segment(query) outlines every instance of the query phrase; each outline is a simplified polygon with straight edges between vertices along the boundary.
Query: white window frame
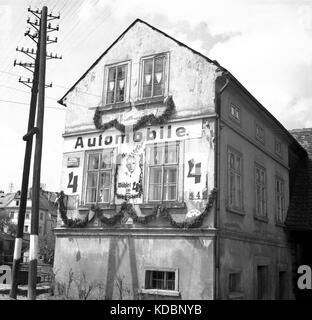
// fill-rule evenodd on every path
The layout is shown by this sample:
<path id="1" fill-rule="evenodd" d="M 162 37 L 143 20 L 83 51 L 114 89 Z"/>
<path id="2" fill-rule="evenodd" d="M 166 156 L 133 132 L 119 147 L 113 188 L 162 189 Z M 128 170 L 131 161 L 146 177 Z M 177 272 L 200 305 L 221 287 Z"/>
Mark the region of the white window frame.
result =
<path id="1" fill-rule="evenodd" d="M 257 163 L 256 162 L 254 167 L 255 195 L 255 204 L 256 208 L 255 213 L 256 211 L 256 217 L 264 218 L 267 219 L 267 172 L 265 168 Z M 262 212 L 259 213 L 258 210 L 258 204 L 257 189 L 257 185 L 259 185 L 262 195 L 263 199 L 260 199 L 261 202 L 262 200 Z M 260 182 L 261 183 L 257 183 L 256 174 L 257 176 L 257 169 L 264 172 L 264 178 L 265 180 L 263 184 Z"/>
<path id="2" fill-rule="evenodd" d="M 103 106 L 108 105 L 116 105 L 123 104 L 129 101 L 130 87 L 131 62 L 130 60 L 126 60 L 118 63 L 116 63 L 105 65 L 104 70 L 103 92 L 102 104 Z M 115 82 L 115 97 L 114 102 L 107 102 L 108 83 L 109 69 L 112 68 L 116 68 L 124 65 L 126 66 L 125 77 L 125 82 L 124 86 L 125 90 L 124 95 L 124 101 L 120 101 L 116 102 L 116 89 L 117 87 Z M 116 78 L 115 81 L 116 83 Z"/>
<path id="3" fill-rule="evenodd" d="M 139 96 L 142 101 L 143 100 L 166 96 L 168 94 L 169 80 L 169 53 L 167 52 L 162 52 L 164 53 L 160 53 L 142 57 L 140 63 L 140 77 Z M 163 69 L 164 77 L 164 82 L 163 94 L 159 95 L 154 95 L 154 72 L 155 58 L 162 56 L 165 56 Z M 144 72 L 144 61 L 149 60 L 149 59 L 153 59 L 153 64 L 152 77 L 151 82 L 152 80 L 152 93 L 150 97 L 143 97 Z"/>
<path id="4" fill-rule="evenodd" d="M 113 148 L 104 148 L 106 149 L 101 149 L 89 151 L 87 151 L 85 155 L 84 186 L 84 195 L 83 199 L 85 204 L 108 204 L 112 202 L 112 198 L 114 186 L 113 183 L 114 166 L 115 160 L 114 155 L 115 153 Z M 95 154 L 100 154 L 100 155 L 104 152 L 108 152 L 112 153 L 111 156 L 111 167 L 108 169 L 100 169 L 100 165 L 101 159 L 99 162 L 99 168 L 94 170 L 88 170 L 89 159 L 90 155 Z M 100 172 L 102 171 L 110 171 L 110 186 L 109 190 L 108 201 L 106 202 L 98 202 L 98 196 L 99 184 L 100 178 L 99 180 Z M 97 186 L 96 201 L 94 202 L 87 202 L 87 195 L 88 187 L 87 189 L 88 176 L 88 172 L 91 171 L 95 171 L 98 173 L 97 178 Z"/>
<path id="5" fill-rule="evenodd" d="M 149 267 L 145 267 L 144 270 L 144 277 L 143 282 L 144 280 L 143 289 L 139 289 L 139 293 L 155 295 L 172 296 L 178 296 L 180 295 L 179 288 L 179 268 L 175 268 Z M 171 272 L 175 272 L 175 279 L 174 290 L 153 289 L 151 288 L 147 289 L 146 287 L 146 283 L 147 271 Z"/>
<path id="6" fill-rule="evenodd" d="M 244 208 L 243 201 L 243 158 L 242 153 L 229 146 L 228 145 L 227 158 L 227 179 L 228 183 L 227 187 L 228 201 L 227 200 L 229 210 L 239 211 L 243 211 L 243 206 Z M 232 174 L 234 177 L 234 202 L 236 202 L 236 196 L 237 192 L 236 187 L 237 176 L 240 176 L 240 181 L 239 204 L 237 207 L 235 204 L 231 204 L 230 200 L 231 198 L 230 177 Z M 237 157 L 239 157 L 240 161 L 240 169 L 239 171 L 234 168 L 230 168 L 230 154 L 234 154 L 234 165 L 235 165 Z"/>
<path id="7" fill-rule="evenodd" d="M 155 145 L 155 143 L 146 144 L 146 153 L 145 157 L 146 167 L 146 182 L 145 186 L 146 194 L 146 201 L 150 203 L 156 203 L 163 202 L 168 203 L 173 202 L 177 202 L 181 201 L 180 195 L 182 190 L 180 178 L 182 176 L 181 165 L 181 141 L 171 141 L 166 143 L 169 145 L 177 145 L 177 162 L 175 163 L 155 165 L 150 164 L 149 153 L 151 147 L 152 149 Z M 163 185 L 164 179 L 164 168 L 175 167 L 177 168 L 176 191 L 176 195 L 175 199 L 168 200 L 164 200 L 163 193 L 164 183 Z M 150 178 L 150 169 L 153 167 L 162 167 L 161 186 L 161 200 L 152 200 L 149 198 Z M 165 147 L 166 142 L 156 143 L 157 147 Z M 164 158 L 165 153 L 163 153 Z"/>

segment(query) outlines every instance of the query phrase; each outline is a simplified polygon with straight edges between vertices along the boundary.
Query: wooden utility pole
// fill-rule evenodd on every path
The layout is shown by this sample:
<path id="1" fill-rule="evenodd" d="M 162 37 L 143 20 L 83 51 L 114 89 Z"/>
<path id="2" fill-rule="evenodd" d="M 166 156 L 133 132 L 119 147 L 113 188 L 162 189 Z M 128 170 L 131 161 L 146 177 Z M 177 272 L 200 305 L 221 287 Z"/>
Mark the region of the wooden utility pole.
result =
<path id="1" fill-rule="evenodd" d="M 40 30 L 39 69 L 39 90 L 37 116 L 37 124 L 38 132 L 36 136 L 33 176 L 32 199 L 31 222 L 30 247 L 28 280 L 28 299 L 32 300 L 36 300 L 37 268 L 38 244 L 39 207 L 40 191 L 41 159 L 42 155 L 43 126 L 44 116 L 45 83 L 46 59 L 47 24 L 47 7 L 43 6 L 41 14 Z"/>
<path id="2" fill-rule="evenodd" d="M 15 242 L 12 271 L 12 281 L 10 293 L 10 298 L 16 299 L 18 282 L 18 274 L 19 268 L 21 261 L 21 256 L 23 236 L 24 229 L 25 213 L 27 205 L 28 189 L 29 177 L 31 161 L 32 147 L 33 139 L 33 135 L 37 132 L 37 128 L 34 127 L 36 108 L 38 88 L 39 62 L 40 41 L 37 42 L 37 51 L 34 68 L 33 79 L 31 94 L 30 108 L 29 112 L 28 129 L 28 133 L 22 138 L 26 143 L 23 172 L 19 212 L 18 216 L 17 233 Z M 29 52 L 35 52 L 33 50 Z"/>
<path id="3" fill-rule="evenodd" d="M 16 299 L 18 279 L 19 266 L 21 262 L 21 254 L 24 226 L 25 214 L 27 202 L 29 175 L 31 160 L 33 135 L 36 134 L 36 144 L 33 175 L 32 202 L 31 228 L 30 243 L 30 261 L 28 279 L 28 299 L 36 299 L 37 262 L 38 248 L 39 203 L 40 195 L 40 180 L 43 130 L 44 110 L 45 88 L 53 85 L 45 85 L 45 79 L 46 59 L 59 59 L 63 58 L 51 53 L 47 55 L 46 48 L 47 44 L 57 42 L 57 38 L 51 40 L 47 35 L 48 32 L 58 31 L 59 27 L 53 27 L 50 23 L 47 25 L 48 21 L 60 18 L 60 15 L 56 16 L 47 13 L 47 7 L 43 7 L 42 11 L 28 9 L 37 19 L 33 22 L 28 18 L 27 22 L 35 29 L 35 33 L 31 34 L 30 29 L 26 31 L 25 35 L 29 36 L 37 45 L 37 50 L 31 49 L 17 48 L 16 50 L 25 54 L 36 61 L 33 63 L 23 63 L 14 61 L 14 66 L 19 65 L 34 73 L 32 82 L 29 78 L 25 80 L 19 79 L 19 82 L 24 84 L 32 89 L 28 126 L 28 132 L 23 138 L 26 142 L 23 174 L 17 232 L 15 243 L 12 276 L 12 284 L 10 294 L 11 298 Z M 37 115 L 37 126 L 34 128 L 38 90 L 39 86 L 39 93 Z"/>

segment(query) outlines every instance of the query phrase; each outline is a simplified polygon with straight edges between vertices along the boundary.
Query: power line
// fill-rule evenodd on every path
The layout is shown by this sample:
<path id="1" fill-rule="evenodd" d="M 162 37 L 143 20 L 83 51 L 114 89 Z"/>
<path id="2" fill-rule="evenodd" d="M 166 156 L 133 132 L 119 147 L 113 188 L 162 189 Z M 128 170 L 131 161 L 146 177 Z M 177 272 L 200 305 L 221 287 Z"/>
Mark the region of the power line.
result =
<path id="1" fill-rule="evenodd" d="M 18 101 L 6 100 L 0 99 L 1 102 L 11 103 L 21 105 L 29 105 L 29 103 L 19 102 Z M 59 110 L 66 111 L 66 109 L 65 108 L 61 108 L 50 106 L 45 106 L 45 108 L 47 108 Z"/>

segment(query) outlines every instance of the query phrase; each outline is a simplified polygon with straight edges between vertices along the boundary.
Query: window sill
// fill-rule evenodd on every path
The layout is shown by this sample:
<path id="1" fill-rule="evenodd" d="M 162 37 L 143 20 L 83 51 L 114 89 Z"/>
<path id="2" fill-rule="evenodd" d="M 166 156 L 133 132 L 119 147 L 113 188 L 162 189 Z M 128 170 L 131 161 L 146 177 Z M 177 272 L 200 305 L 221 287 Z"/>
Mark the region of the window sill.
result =
<path id="1" fill-rule="evenodd" d="M 136 108 L 141 108 L 146 107 L 146 105 L 160 104 L 158 103 L 164 104 L 164 101 L 165 97 L 163 96 L 156 96 L 158 97 L 144 98 L 143 98 L 139 100 L 135 101 L 135 104 Z"/>
<path id="2" fill-rule="evenodd" d="M 100 106 L 99 105 L 99 110 L 102 111 L 108 111 L 106 112 L 112 111 L 112 112 L 121 110 L 126 109 L 131 107 L 131 103 L 129 102 L 117 102 L 119 103 L 108 104 Z M 98 108 L 96 107 L 90 107 L 89 110 L 92 110 Z"/>
<path id="3" fill-rule="evenodd" d="M 178 202 L 162 202 L 156 201 L 154 202 L 149 202 L 145 204 L 141 204 L 140 207 L 140 208 L 145 209 L 153 209 L 158 205 L 163 205 L 168 208 L 173 208 L 182 209 L 186 208 L 186 204 L 183 202 L 184 203 Z"/>
<path id="4" fill-rule="evenodd" d="M 268 223 L 269 219 L 266 217 L 264 217 L 256 215 L 255 214 L 254 219 L 262 222 Z"/>
<path id="5" fill-rule="evenodd" d="M 229 292 L 228 299 L 233 300 L 240 300 L 244 298 L 244 294 L 240 292 L 231 292 L 230 294 Z"/>
<path id="6" fill-rule="evenodd" d="M 149 289 L 139 289 L 138 292 L 142 294 L 158 295 L 165 296 L 169 296 L 178 297 L 180 296 L 180 292 L 179 291 L 171 290 L 167 290 Z"/>
<path id="7" fill-rule="evenodd" d="M 226 209 L 228 212 L 242 216 L 245 216 L 246 214 L 244 210 L 243 209 L 239 209 L 228 207 L 226 207 Z"/>

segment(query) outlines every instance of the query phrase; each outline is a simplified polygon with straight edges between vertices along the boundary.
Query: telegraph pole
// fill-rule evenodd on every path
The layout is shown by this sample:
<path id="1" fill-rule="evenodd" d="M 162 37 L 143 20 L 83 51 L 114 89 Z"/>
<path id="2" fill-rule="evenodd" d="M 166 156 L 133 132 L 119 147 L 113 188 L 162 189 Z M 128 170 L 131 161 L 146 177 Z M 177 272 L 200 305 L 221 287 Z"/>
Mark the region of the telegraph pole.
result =
<path id="1" fill-rule="evenodd" d="M 46 48 L 47 44 L 57 42 L 57 37 L 53 40 L 48 37 L 46 33 L 58 30 L 58 28 L 53 28 L 50 23 L 47 24 L 48 20 L 58 19 L 59 17 L 53 16 L 52 14 L 48 14 L 46 5 L 41 10 L 40 31 L 39 67 L 39 85 L 37 119 L 36 118 L 37 123 L 38 133 L 36 137 L 33 177 L 32 200 L 31 223 L 30 246 L 30 257 L 28 277 L 28 300 L 36 300 L 37 268 L 38 246 L 39 209 L 40 191 L 41 162 L 42 154 L 43 131 L 44 113 L 45 93 L 46 83 L 45 85 L 46 63 L 46 57 L 47 59 Z M 56 54 L 54 57 L 51 55 L 47 57 L 57 58 Z"/>
<path id="2" fill-rule="evenodd" d="M 28 188 L 29 178 L 31 159 L 32 149 L 33 135 L 37 132 L 37 128 L 34 127 L 38 87 L 39 58 L 38 53 L 40 49 L 40 39 L 37 43 L 37 53 L 36 58 L 31 57 L 35 59 L 33 76 L 33 83 L 31 91 L 31 97 L 29 114 L 28 127 L 28 133 L 22 138 L 26 143 L 23 172 L 20 203 L 18 218 L 17 231 L 15 242 L 13 261 L 12 272 L 12 283 L 10 293 L 10 298 L 16 299 L 18 282 L 18 274 L 19 268 L 21 261 L 21 256 L 24 226 L 25 214 L 27 203 Z M 17 47 L 17 51 L 25 52 L 23 47 L 20 51 Z M 27 50 L 27 51 L 33 54 L 35 50 Z M 29 86 L 30 81 L 28 80 L 25 84 Z M 31 38 L 36 42 L 36 37 Z M 14 62 L 14 66 L 17 65 L 16 60 Z M 23 83 L 20 77 L 19 82 Z"/>
<path id="3" fill-rule="evenodd" d="M 48 85 L 45 84 L 45 73 L 46 59 L 60 59 L 63 58 L 46 52 L 46 45 L 50 43 L 57 42 L 57 38 L 53 40 L 47 36 L 47 32 L 58 31 L 59 27 L 52 27 L 50 23 L 47 25 L 48 20 L 60 19 L 60 15 L 56 16 L 47 13 L 47 7 L 43 7 L 41 13 L 38 9 L 35 11 L 28 8 L 28 12 L 32 13 L 36 17 L 36 21 L 31 21 L 29 17 L 27 21 L 36 31 L 32 34 L 29 29 L 25 32 L 25 36 L 29 36 L 37 45 L 37 50 L 32 49 L 16 48 L 16 50 L 25 54 L 35 61 L 31 63 L 14 61 L 14 66 L 18 65 L 23 67 L 29 71 L 33 72 L 33 81 L 29 78 L 24 80 L 20 77 L 19 82 L 31 88 L 31 97 L 28 126 L 28 132 L 23 138 L 26 143 L 20 205 L 19 211 L 17 233 L 15 243 L 12 276 L 12 284 L 10 294 L 11 298 L 16 299 L 19 267 L 21 260 L 21 254 L 25 214 L 27 203 L 27 198 L 32 148 L 33 135 L 36 134 L 36 143 L 33 180 L 32 201 L 31 231 L 30 242 L 30 257 L 31 261 L 29 270 L 28 299 L 35 299 L 36 295 L 37 261 L 38 239 L 40 184 L 40 176 L 42 145 L 43 122 L 44 114 L 44 94 L 46 86 L 51 88 L 52 84 Z M 37 100 L 38 88 L 39 86 L 39 94 L 37 116 L 37 125 L 34 127 Z"/>

